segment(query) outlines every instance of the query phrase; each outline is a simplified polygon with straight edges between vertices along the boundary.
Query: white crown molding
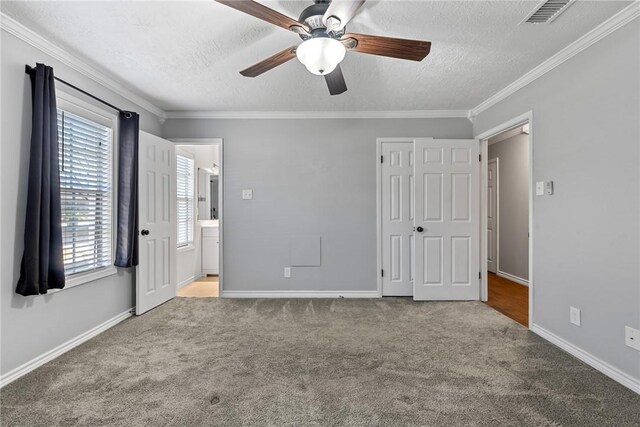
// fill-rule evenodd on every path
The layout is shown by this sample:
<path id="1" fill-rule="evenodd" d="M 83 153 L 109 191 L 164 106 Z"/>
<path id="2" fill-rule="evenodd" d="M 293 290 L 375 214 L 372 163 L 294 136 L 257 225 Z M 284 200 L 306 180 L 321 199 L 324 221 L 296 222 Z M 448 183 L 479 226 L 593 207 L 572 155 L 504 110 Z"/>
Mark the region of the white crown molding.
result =
<path id="1" fill-rule="evenodd" d="M 469 118 L 469 110 L 398 110 L 396 111 L 234 111 L 183 111 L 166 112 L 164 116 L 168 119 L 390 119 L 413 118 Z"/>
<path id="2" fill-rule="evenodd" d="M 156 115 L 162 123 L 166 119 L 391 119 L 414 118 L 466 118 L 473 121 L 477 115 L 505 99 L 597 42 L 640 16 L 640 2 L 636 1 L 539 65 L 515 81 L 470 110 L 416 110 L 374 111 L 174 111 L 166 112 L 146 100 L 65 50 L 55 45 L 0 11 L 0 28 L 15 36 L 123 97 Z"/>
<path id="3" fill-rule="evenodd" d="M 145 99 L 133 92 L 114 80 L 114 79 L 99 71 L 74 55 L 47 40 L 43 37 L 7 15 L 0 11 L 0 28 L 66 65 L 117 94 L 125 98 L 155 115 L 160 119 L 164 119 L 164 111 Z"/>
<path id="4" fill-rule="evenodd" d="M 470 110 L 470 119 L 510 96 L 522 88 L 536 80 L 563 63 L 602 39 L 640 16 L 640 2 L 636 1 L 619 12 L 598 26 L 533 69 L 515 81 Z"/>

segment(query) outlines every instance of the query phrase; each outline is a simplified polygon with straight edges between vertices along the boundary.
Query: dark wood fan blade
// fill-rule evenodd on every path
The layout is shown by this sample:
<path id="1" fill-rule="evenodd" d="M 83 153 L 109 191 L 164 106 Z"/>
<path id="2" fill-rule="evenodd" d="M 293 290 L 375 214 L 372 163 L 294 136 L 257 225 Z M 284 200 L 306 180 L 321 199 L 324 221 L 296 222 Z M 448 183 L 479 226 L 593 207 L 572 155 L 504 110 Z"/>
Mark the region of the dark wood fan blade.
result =
<path id="1" fill-rule="evenodd" d="M 345 27 L 350 20 L 355 16 L 357 12 L 365 2 L 367 0 L 332 0 L 323 18 L 324 25 L 329 25 L 328 30 L 337 31 Z M 332 26 L 328 20 L 332 16 L 339 19 L 339 23 Z"/>
<path id="2" fill-rule="evenodd" d="M 347 33 L 341 39 L 348 48 L 357 52 L 376 55 L 416 61 L 421 61 L 430 53 L 431 42 L 427 41 L 414 40 L 394 38 L 351 33 Z M 356 46 L 350 48 L 347 43 L 352 41 L 350 39 L 356 40 Z"/>
<path id="3" fill-rule="evenodd" d="M 292 59 L 296 56 L 295 50 L 297 50 L 295 46 L 286 49 L 254 65 L 240 72 L 243 76 L 248 77 L 256 77 L 278 66 L 283 64 Z"/>
<path id="4" fill-rule="evenodd" d="M 296 27 L 304 29 L 303 33 L 310 31 L 306 24 L 303 24 L 291 18 L 272 9 L 252 0 L 215 0 L 215 1 L 273 24 L 292 31 L 296 31 Z"/>
<path id="5" fill-rule="evenodd" d="M 340 65 L 338 65 L 335 70 L 328 74 L 324 76 L 331 95 L 338 95 L 343 93 L 347 91 L 347 87 L 344 78 L 343 74 L 341 70 Z"/>

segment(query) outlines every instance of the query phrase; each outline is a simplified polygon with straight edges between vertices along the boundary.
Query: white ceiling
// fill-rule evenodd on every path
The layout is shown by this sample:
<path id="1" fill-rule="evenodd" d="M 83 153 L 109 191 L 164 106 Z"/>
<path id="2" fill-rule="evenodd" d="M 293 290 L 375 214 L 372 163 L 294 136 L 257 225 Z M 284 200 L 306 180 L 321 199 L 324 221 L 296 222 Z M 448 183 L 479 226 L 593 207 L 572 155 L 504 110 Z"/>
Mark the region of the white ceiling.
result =
<path id="1" fill-rule="evenodd" d="M 120 81 L 133 91 L 166 111 L 291 111 L 466 110 L 474 107 L 628 5 L 630 1 L 577 1 L 550 25 L 518 25 L 539 1 L 368 1 L 361 12 L 348 26 L 349 31 L 433 41 L 431 52 L 424 62 L 418 63 L 349 52 L 342 66 L 349 89 L 344 95 L 330 97 L 322 77 L 309 74 L 296 59 L 254 79 L 242 77 L 238 71 L 300 41 L 296 35 L 209 0 L 192 2 L 124 1 L 97 2 L 91 1 L 4 1 L 0 3 L 2 12 Z M 311 1 L 281 1 L 262 1 L 274 9 L 296 18 Z"/>

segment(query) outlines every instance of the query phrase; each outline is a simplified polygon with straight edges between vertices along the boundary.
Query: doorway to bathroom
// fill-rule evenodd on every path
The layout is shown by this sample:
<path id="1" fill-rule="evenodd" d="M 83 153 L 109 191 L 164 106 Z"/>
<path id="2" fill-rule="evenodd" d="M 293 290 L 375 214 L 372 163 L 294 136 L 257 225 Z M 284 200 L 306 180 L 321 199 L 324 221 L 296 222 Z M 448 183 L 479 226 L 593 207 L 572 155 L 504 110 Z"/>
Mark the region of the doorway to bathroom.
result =
<path id="1" fill-rule="evenodd" d="M 177 238 L 177 261 L 176 265 L 177 277 L 177 297 L 214 298 L 221 296 L 222 280 L 222 161 L 222 139 L 173 139 L 176 146 L 176 208 Z"/>

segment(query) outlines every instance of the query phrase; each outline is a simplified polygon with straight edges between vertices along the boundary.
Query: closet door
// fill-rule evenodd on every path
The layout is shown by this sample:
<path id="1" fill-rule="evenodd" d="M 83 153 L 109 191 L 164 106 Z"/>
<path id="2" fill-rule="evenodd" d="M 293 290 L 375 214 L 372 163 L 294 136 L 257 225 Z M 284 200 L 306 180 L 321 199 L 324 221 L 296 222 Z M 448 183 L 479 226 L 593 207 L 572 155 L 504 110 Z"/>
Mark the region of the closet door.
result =
<path id="1" fill-rule="evenodd" d="M 382 142 L 381 186 L 381 222 L 382 281 L 382 296 L 413 296 L 413 233 L 414 197 L 413 164 L 413 139 L 409 139 L 405 142 Z"/>
<path id="2" fill-rule="evenodd" d="M 480 192 L 479 143 L 475 140 L 442 140 L 430 138 L 418 138 L 414 143 L 415 211 L 414 224 L 415 256 L 414 300 L 479 300 L 479 259 L 480 229 L 479 196 Z"/>

